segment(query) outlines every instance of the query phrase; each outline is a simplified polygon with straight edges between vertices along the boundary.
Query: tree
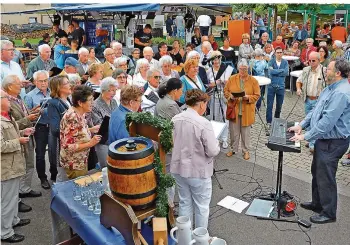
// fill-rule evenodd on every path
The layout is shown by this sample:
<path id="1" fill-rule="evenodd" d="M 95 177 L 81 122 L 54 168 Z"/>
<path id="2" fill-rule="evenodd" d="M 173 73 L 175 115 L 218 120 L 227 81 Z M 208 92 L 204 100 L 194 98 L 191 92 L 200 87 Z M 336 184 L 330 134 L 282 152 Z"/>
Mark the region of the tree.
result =
<path id="1" fill-rule="evenodd" d="M 253 11 L 259 14 L 265 14 L 267 13 L 269 8 L 273 8 L 274 18 L 273 24 L 274 23 L 272 30 L 273 34 L 273 39 L 277 38 L 276 37 L 276 34 L 277 16 L 278 11 L 285 11 L 289 9 L 296 10 L 306 10 L 311 11 L 315 14 L 319 13 L 321 9 L 321 8 L 319 4 L 232 4 L 232 12 L 244 12 Z"/>

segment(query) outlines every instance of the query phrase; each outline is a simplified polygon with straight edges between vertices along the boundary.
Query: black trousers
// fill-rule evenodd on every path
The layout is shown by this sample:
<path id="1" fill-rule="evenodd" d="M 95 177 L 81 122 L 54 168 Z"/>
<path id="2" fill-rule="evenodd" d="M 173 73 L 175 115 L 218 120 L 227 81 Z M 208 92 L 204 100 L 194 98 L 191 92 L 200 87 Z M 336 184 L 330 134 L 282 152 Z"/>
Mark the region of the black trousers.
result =
<path id="1" fill-rule="evenodd" d="M 341 158 L 346 152 L 349 146 L 350 137 L 347 139 L 328 139 L 316 140 L 313 159 L 311 168 L 312 178 L 312 202 L 317 208 L 322 209 L 321 215 L 331 218 L 336 218 L 337 204 L 337 191 L 336 174 L 338 163 Z"/>
<path id="2" fill-rule="evenodd" d="M 209 26 L 200 26 L 199 29 L 200 27 L 200 32 L 202 36 L 208 36 L 209 32 Z"/>
<path id="3" fill-rule="evenodd" d="M 47 179 L 47 177 L 45 169 L 46 165 L 45 160 L 46 148 L 48 144 L 49 132 L 49 126 L 44 124 L 37 124 L 34 135 L 36 143 L 36 149 L 35 147 L 36 157 L 36 168 L 39 179 Z M 51 178 L 52 180 L 56 180 L 57 173 L 57 169 L 56 164 L 54 167 L 50 162 L 50 168 Z"/>

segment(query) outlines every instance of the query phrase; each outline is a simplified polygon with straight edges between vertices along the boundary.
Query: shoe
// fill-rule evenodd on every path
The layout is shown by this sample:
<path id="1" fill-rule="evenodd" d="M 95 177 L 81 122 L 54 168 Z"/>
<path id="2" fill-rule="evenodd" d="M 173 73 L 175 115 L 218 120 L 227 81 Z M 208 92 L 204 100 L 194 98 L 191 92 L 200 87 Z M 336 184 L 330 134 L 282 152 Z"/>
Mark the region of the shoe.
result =
<path id="1" fill-rule="evenodd" d="M 18 227 L 24 226 L 30 224 L 31 220 L 29 219 L 20 219 L 19 223 L 17 223 L 17 224 L 13 226 L 13 228 Z"/>
<path id="2" fill-rule="evenodd" d="M 42 188 L 46 189 L 50 189 L 51 187 L 48 181 L 49 180 L 43 179 L 42 178 L 41 183 Z"/>
<path id="3" fill-rule="evenodd" d="M 2 239 L 0 240 L 6 242 L 11 243 L 16 243 L 21 242 L 23 241 L 25 237 L 23 235 L 15 234 L 10 237 L 6 239 Z"/>
<path id="4" fill-rule="evenodd" d="M 309 143 L 308 141 L 305 145 L 306 148 L 309 148 Z"/>
<path id="5" fill-rule="evenodd" d="M 343 159 L 341 162 L 342 165 L 345 166 L 350 166 L 350 159 Z"/>
<path id="6" fill-rule="evenodd" d="M 225 156 L 230 157 L 236 153 L 232 151 L 230 151 L 225 154 L 227 155 Z"/>
<path id="7" fill-rule="evenodd" d="M 250 155 L 249 152 L 244 152 L 243 155 L 244 160 L 249 160 L 250 159 Z"/>
<path id="8" fill-rule="evenodd" d="M 322 211 L 322 209 L 321 208 L 317 208 L 312 202 L 304 202 L 300 204 L 301 207 L 308 210 L 311 210 L 318 213 Z"/>
<path id="9" fill-rule="evenodd" d="M 42 196 L 42 193 L 38 191 L 31 190 L 30 192 L 26 193 L 19 193 L 19 197 L 22 198 L 31 197 L 35 198 L 33 197 L 38 197 Z"/>
<path id="10" fill-rule="evenodd" d="M 331 218 L 321 215 L 310 216 L 310 221 L 317 224 L 323 224 L 327 223 L 336 222 L 336 218 Z"/>
<path id="11" fill-rule="evenodd" d="M 227 141 L 223 141 L 222 146 L 223 149 L 227 149 L 228 148 L 228 144 Z"/>
<path id="12" fill-rule="evenodd" d="M 18 205 L 18 211 L 23 213 L 28 212 L 29 212 L 33 209 L 31 207 L 27 205 L 22 202 L 19 202 Z"/>
<path id="13" fill-rule="evenodd" d="M 269 131 L 271 128 L 271 123 L 267 123 L 266 125 Z"/>
<path id="14" fill-rule="evenodd" d="M 314 149 L 312 148 L 309 149 L 309 150 L 312 155 L 314 153 Z"/>

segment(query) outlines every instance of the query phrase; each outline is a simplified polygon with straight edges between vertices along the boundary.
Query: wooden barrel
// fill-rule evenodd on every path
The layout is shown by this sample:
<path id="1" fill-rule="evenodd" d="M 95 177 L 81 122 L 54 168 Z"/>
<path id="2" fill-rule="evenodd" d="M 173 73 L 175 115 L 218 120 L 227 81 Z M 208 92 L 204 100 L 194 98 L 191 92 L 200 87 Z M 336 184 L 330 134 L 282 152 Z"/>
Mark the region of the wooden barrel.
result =
<path id="1" fill-rule="evenodd" d="M 152 141 L 146 138 L 140 137 L 132 137 L 113 142 L 109 147 L 107 161 L 109 185 L 113 196 L 120 201 L 132 206 L 134 210 L 138 210 L 145 209 L 151 206 L 155 203 L 156 195 L 156 189 L 157 185 L 156 180 L 156 176 L 153 164 L 154 158 L 154 150 Z"/>

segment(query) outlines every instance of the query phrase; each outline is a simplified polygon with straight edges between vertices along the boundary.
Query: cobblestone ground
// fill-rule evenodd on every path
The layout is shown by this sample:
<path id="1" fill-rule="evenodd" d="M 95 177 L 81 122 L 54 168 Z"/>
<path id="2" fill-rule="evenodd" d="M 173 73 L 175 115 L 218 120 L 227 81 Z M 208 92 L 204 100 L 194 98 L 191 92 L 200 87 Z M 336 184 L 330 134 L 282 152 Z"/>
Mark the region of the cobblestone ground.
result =
<path id="1" fill-rule="evenodd" d="M 255 157 L 269 161 L 275 165 L 275 171 L 277 168 L 278 153 L 270 150 L 266 145 L 268 138 L 265 133 L 265 131 L 257 114 L 256 116 L 256 121 L 251 130 L 251 148 L 250 155 L 251 157 L 249 161 L 253 162 L 255 161 Z M 299 122 L 305 117 L 304 106 L 302 99 L 298 99 L 298 97 L 294 92 L 293 96 L 288 90 L 285 94 L 284 103 L 282 109 L 281 118 L 287 119 L 287 121 L 295 122 Z M 311 173 L 311 169 L 312 155 L 307 147 L 305 147 L 305 140 L 301 146 L 301 153 L 285 153 L 284 155 L 283 164 L 295 169 L 308 173 Z M 350 167 L 345 167 L 339 162 L 337 174 L 337 183 L 345 186 L 350 186 Z M 263 103 L 260 112 L 263 121 L 266 122 L 266 107 Z M 237 157 L 242 158 L 242 154 L 237 154 Z M 240 148 L 239 152 L 241 152 Z M 273 113 L 274 115 L 274 108 Z"/>

